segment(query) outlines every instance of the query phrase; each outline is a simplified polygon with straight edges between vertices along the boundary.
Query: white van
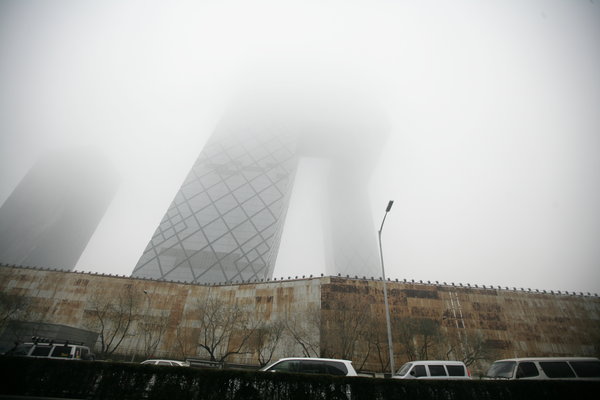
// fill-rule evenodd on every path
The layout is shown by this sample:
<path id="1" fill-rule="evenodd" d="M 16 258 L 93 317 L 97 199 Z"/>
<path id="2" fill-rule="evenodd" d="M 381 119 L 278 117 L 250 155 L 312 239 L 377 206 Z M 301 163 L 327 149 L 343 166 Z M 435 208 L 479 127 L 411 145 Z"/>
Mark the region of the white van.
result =
<path id="1" fill-rule="evenodd" d="M 35 342 L 31 343 L 27 343 L 19 344 L 5 354 L 7 355 L 45 358 L 79 360 L 94 360 L 95 356 L 94 355 L 87 346 L 76 344 L 69 344 L 69 342 L 60 343 L 48 342 Z"/>
<path id="2" fill-rule="evenodd" d="M 600 381 L 600 359 L 589 357 L 541 357 L 539 358 L 520 358 L 497 360 L 491 365 L 486 374 L 485 378 L 490 379 L 517 379 L 538 380 L 549 379 L 572 380 L 589 380 Z"/>
<path id="3" fill-rule="evenodd" d="M 471 375 L 468 369 L 464 363 L 459 361 L 427 360 L 422 360 L 420 361 L 413 361 L 405 363 L 392 378 L 398 379 L 471 379 Z"/>

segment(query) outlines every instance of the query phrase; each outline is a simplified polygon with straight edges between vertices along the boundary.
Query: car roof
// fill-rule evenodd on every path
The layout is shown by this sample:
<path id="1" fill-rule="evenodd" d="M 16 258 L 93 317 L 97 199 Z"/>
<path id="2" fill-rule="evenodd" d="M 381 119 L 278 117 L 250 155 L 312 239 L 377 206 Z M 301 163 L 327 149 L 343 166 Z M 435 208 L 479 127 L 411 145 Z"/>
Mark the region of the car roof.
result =
<path id="1" fill-rule="evenodd" d="M 53 343 L 47 342 L 26 342 L 24 343 L 19 344 L 22 345 L 26 345 L 47 346 L 73 346 L 84 347 L 88 347 L 88 346 L 80 344 L 73 343 L 57 342 L 51 342 Z"/>
<path id="2" fill-rule="evenodd" d="M 289 357 L 285 358 L 282 358 L 276 361 L 277 362 L 289 360 L 300 360 L 321 361 L 328 361 L 341 362 L 345 362 L 352 363 L 352 361 L 351 360 L 339 359 L 326 358 L 306 357 Z"/>
<path id="3" fill-rule="evenodd" d="M 528 357 L 524 358 L 517 358 L 497 360 L 494 362 L 525 361 L 600 361 L 600 359 L 593 357 Z"/>
<path id="4" fill-rule="evenodd" d="M 464 365 L 464 362 L 460 361 L 452 360 L 417 360 L 413 361 L 410 361 L 405 364 L 411 363 L 414 364 L 427 364 L 436 363 L 447 364 Z"/>

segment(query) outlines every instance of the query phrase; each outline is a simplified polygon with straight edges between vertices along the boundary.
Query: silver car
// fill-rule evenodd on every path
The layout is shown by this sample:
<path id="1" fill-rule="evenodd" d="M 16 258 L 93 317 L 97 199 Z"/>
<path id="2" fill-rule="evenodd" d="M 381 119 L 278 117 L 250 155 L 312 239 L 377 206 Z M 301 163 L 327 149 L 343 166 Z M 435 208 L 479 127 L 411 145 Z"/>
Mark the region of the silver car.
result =
<path id="1" fill-rule="evenodd" d="M 188 367 L 191 365 L 190 364 L 184 361 L 171 360 L 163 359 L 151 359 L 141 362 L 141 364 L 157 365 L 166 366 L 171 366 Z"/>

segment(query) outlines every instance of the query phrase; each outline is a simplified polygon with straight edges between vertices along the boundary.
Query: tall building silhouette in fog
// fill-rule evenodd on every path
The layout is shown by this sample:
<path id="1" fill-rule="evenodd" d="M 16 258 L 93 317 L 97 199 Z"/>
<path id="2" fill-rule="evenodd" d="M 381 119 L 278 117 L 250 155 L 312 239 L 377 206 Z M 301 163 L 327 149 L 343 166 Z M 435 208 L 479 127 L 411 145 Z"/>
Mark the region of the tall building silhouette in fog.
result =
<path id="1" fill-rule="evenodd" d="M 299 157 L 323 157 L 330 161 L 328 192 L 323 195 L 330 219 L 325 224 L 328 273 L 377 277 L 378 265 L 376 238 L 367 193 L 368 179 L 388 130 L 378 117 L 356 106 L 321 104 L 285 106 L 270 104 L 236 109 L 224 117 L 205 146 L 179 190 L 133 271 L 132 276 L 181 281 L 212 283 L 268 279 L 272 276 Z"/>
<path id="2" fill-rule="evenodd" d="M 85 148 L 54 153 L 41 158 L 30 170 L 0 208 L 0 263 L 50 267 L 73 270 L 75 266 L 116 192 L 118 181 L 116 172 L 104 156 L 93 150 Z"/>

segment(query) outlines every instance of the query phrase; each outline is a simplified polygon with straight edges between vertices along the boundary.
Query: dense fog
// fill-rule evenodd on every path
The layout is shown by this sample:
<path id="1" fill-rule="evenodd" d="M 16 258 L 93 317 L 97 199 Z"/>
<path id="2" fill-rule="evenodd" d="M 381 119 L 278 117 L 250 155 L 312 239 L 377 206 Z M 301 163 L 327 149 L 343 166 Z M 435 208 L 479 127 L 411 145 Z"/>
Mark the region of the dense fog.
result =
<path id="1" fill-rule="evenodd" d="M 600 292 L 600 110 L 600 3 L 592 0 L 400 1 L 64 1 L 4 1 L 0 5 L 0 203 L 4 203 L 33 165 L 46 154 L 91 145 L 104 154 L 120 176 L 120 187 L 77 265 L 76 269 L 129 275 L 208 138 L 240 95 L 272 98 L 281 93 L 282 104 L 315 104 L 302 120 L 307 125 L 318 110 L 331 110 L 333 121 L 357 121 L 356 115 L 377 115 L 374 132 L 361 131 L 356 160 L 368 160 L 368 176 L 356 178 L 365 191 L 364 205 L 369 208 L 374 240 L 389 199 L 395 200 L 382 234 L 387 276 L 393 278 L 485 284 L 557 290 Z M 329 152 L 351 143 L 352 127 L 342 127 L 327 145 L 318 129 L 308 129 L 318 140 L 300 161 L 275 270 L 275 277 L 329 273 L 326 225 L 332 212 L 322 197 L 332 190 L 330 175 L 335 167 Z M 345 207 L 342 195 L 336 204 Z"/>

